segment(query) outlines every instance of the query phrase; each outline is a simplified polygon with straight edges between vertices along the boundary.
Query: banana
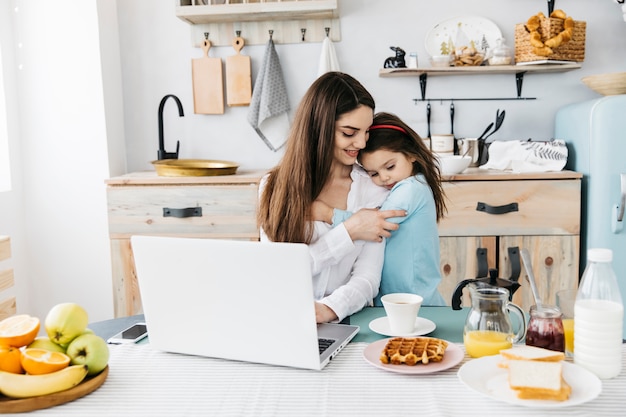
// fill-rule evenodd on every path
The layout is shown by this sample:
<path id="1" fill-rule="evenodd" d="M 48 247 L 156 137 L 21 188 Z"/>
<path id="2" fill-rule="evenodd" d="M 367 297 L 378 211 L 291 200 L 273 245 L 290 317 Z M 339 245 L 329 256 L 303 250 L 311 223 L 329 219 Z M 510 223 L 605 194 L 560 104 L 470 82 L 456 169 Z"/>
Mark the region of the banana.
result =
<path id="1" fill-rule="evenodd" d="M 77 385 L 84 379 L 88 372 L 88 367 L 85 365 L 73 365 L 52 373 L 38 375 L 16 374 L 0 371 L 0 392 L 8 397 L 17 398 L 25 398 L 45 395 L 66 390 Z"/>

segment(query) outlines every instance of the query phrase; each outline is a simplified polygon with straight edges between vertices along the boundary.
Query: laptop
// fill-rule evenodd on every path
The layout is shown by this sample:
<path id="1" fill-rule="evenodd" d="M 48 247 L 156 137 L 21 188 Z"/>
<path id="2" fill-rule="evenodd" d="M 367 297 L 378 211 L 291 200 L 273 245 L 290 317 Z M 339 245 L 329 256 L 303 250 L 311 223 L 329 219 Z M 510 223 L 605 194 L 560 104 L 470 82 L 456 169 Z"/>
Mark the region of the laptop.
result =
<path id="1" fill-rule="evenodd" d="M 170 352 L 299 368 L 321 370 L 360 331 L 358 326 L 330 323 L 316 324 L 309 251 L 308 246 L 304 244 L 144 236 L 131 236 L 131 243 L 150 345 L 159 350 Z M 322 345 L 327 345 L 322 353 Z"/>

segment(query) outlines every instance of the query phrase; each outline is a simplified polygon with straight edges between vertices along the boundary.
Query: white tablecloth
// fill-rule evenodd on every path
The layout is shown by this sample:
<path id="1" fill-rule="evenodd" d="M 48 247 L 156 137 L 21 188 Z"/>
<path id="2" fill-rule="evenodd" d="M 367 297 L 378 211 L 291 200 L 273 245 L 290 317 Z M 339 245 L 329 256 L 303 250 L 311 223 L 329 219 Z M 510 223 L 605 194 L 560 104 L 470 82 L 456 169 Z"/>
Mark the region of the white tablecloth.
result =
<path id="1" fill-rule="evenodd" d="M 111 347 L 110 373 L 104 384 L 96 391 L 82 398 L 60 406 L 33 412 L 34 415 L 57 416 L 185 416 L 189 415 L 216 416 L 386 416 L 516 416 L 540 415 L 545 416 L 626 416 L 626 348 L 623 348 L 623 370 L 618 378 L 603 381 L 603 390 L 598 398 L 582 405 L 557 409 L 532 409 L 500 402 L 473 392 L 457 379 L 457 371 L 468 359 L 448 370 L 434 374 L 414 376 L 397 374 L 378 369 L 365 361 L 362 355 L 366 343 L 351 343 L 322 371 L 310 371 L 165 353 L 152 350 L 148 344 Z M 255 349 L 252 340 L 250 348 Z"/>

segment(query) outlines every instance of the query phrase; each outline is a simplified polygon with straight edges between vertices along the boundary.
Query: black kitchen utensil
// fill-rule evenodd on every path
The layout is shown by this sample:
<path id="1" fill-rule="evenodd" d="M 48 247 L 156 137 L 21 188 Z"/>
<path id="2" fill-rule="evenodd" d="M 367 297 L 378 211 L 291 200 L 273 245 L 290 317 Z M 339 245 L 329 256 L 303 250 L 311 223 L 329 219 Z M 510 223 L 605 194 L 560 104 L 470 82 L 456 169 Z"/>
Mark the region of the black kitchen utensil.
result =
<path id="1" fill-rule="evenodd" d="M 487 138 L 495 133 L 501 126 L 504 120 L 505 114 L 505 110 L 502 110 L 502 112 L 498 109 L 496 114 L 496 118 L 495 127 L 493 131 L 491 131 L 488 135 L 484 137 L 485 142 Z"/>
<path id="2" fill-rule="evenodd" d="M 427 111 L 427 124 L 428 134 L 429 142 L 431 139 L 431 131 L 430 126 L 431 112 L 431 108 L 430 101 L 427 105 L 426 109 Z M 432 142 L 430 142 L 431 144 L 430 148 L 432 151 Z"/>
<path id="3" fill-rule="evenodd" d="M 493 121 L 492 123 L 490 123 L 481 135 L 477 139 L 480 144 L 482 140 L 484 143 L 484 137 L 487 133 L 494 125 Z"/>
<path id="4" fill-rule="evenodd" d="M 453 102 L 451 102 L 450 107 L 451 130 L 451 134 L 453 138 L 453 153 L 458 156 L 459 152 L 458 145 L 455 137 L 454 136 L 454 125 L 455 107 Z"/>

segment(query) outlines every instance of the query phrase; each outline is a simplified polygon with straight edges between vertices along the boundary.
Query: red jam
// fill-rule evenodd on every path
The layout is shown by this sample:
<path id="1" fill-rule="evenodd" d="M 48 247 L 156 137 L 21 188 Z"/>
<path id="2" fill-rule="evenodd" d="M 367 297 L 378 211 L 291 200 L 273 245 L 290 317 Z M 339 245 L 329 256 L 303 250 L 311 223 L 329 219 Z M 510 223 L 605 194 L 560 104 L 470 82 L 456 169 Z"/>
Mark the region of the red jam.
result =
<path id="1" fill-rule="evenodd" d="M 547 306 L 532 306 L 530 310 L 530 320 L 528 324 L 526 338 L 526 345 L 534 346 L 556 351 L 564 352 L 565 349 L 564 332 L 562 321 L 562 315 L 560 311 L 557 307 Z"/>

